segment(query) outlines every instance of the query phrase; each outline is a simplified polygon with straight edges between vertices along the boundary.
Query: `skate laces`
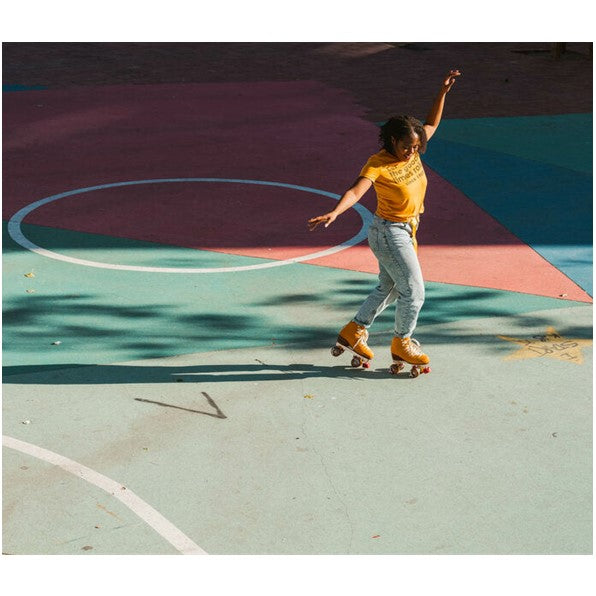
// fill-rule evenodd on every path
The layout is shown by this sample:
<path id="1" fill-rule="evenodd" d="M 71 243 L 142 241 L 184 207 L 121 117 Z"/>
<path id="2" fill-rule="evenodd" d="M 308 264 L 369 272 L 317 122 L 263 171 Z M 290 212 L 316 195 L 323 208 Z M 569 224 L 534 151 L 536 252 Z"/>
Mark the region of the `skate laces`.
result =
<path id="1" fill-rule="evenodd" d="M 354 348 L 355 347 L 361 344 L 365 346 L 367 346 L 367 339 L 368 341 L 369 334 L 366 328 L 362 327 L 361 329 L 360 327 L 356 329 L 355 334 L 356 340 L 354 344 Z"/>
<path id="2" fill-rule="evenodd" d="M 419 356 L 424 355 L 417 340 L 412 338 L 408 340 L 404 341 L 404 347 L 406 352 L 410 354 L 415 356 Z"/>

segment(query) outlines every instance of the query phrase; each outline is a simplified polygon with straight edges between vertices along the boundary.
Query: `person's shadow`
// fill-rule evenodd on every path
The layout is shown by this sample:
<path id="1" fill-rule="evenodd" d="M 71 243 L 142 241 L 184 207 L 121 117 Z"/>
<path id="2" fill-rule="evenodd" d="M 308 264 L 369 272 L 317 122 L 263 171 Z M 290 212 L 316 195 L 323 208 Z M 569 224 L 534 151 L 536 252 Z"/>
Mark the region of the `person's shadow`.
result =
<path id="1" fill-rule="evenodd" d="M 178 383 L 191 384 L 237 382 L 254 382 L 273 381 L 280 382 L 313 378 L 377 380 L 390 378 L 407 378 L 408 374 L 391 375 L 388 368 L 380 369 L 366 369 L 347 366 L 320 366 L 309 364 L 267 364 L 257 360 L 255 364 L 223 364 L 183 366 L 95 365 L 38 366 L 33 371 L 31 366 L 4 367 L 4 385 L 24 385 L 28 384 L 41 385 L 117 385 L 121 384 L 158 383 L 169 384 Z M 204 409 L 194 409 L 160 401 L 134 397 L 136 401 L 222 419 L 228 418 L 214 400 L 206 391 L 200 391 L 209 407 Z"/>
<path id="2" fill-rule="evenodd" d="M 124 364 L 120 365 L 85 365 L 13 366 L 3 368 L 3 384 L 48 384 L 55 385 L 88 384 L 92 385 L 113 384 L 162 383 L 206 383 L 237 382 L 281 381 L 312 378 L 347 379 L 379 379 L 391 376 L 388 368 L 357 368 L 346 365 L 328 366 L 308 364 L 270 364 L 256 360 L 256 364 L 207 364 L 187 366 L 145 366 Z"/>

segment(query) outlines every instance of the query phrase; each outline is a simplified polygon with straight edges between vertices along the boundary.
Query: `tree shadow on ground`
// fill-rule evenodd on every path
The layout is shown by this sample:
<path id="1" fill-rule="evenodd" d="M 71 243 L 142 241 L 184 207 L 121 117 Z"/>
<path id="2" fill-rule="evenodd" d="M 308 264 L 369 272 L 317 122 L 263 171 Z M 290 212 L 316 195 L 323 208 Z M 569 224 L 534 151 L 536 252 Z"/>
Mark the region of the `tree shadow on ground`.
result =
<path id="1" fill-rule="evenodd" d="M 71 366 L 87 350 L 96 360 L 80 360 L 79 364 L 100 364 L 99 358 L 110 357 L 112 362 L 160 358 L 176 355 L 273 345 L 288 345 L 299 351 L 330 347 L 334 342 L 338 331 L 354 314 L 375 283 L 373 276 L 369 280 L 355 279 L 342 282 L 337 292 L 330 296 L 319 293 L 286 292 L 252 303 L 234 313 L 205 310 L 205 302 L 196 304 L 196 313 L 185 312 L 164 300 L 158 303 L 115 304 L 106 302 L 106 297 L 92 294 L 12 297 L 4 301 L 5 339 L 8 347 L 30 355 L 29 362 L 42 361 L 41 371 L 48 365 Z M 554 322 L 547 312 L 586 305 L 574 302 L 493 290 L 428 283 L 427 300 L 419 320 L 419 328 L 425 343 L 442 344 L 461 340 L 493 349 L 494 337 L 502 333 L 513 317 L 516 327 L 533 329 L 537 326 L 548 327 Z M 370 328 L 371 337 L 392 332 L 395 308 L 392 304 Z M 592 328 L 578 324 L 557 330 L 561 335 L 580 338 L 591 338 Z M 477 319 L 495 319 L 488 336 L 484 330 L 471 331 L 471 326 L 456 323 Z M 48 353 L 54 340 L 60 340 L 60 361 Z M 8 366 L 4 374 L 13 374 Z M 447 329 L 440 328 L 446 324 L 452 325 Z"/>

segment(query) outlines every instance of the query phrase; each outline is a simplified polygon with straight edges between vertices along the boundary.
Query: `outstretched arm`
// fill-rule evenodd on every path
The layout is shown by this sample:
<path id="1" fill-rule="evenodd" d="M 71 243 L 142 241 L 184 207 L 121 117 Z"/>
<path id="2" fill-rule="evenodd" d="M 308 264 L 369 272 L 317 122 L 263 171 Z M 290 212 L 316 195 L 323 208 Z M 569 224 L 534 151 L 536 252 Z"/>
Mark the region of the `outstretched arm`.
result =
<path id="1" fill-rule="evenodd" d="M 372 185 L 372 181 L 363 177 L 359 177 L 351 187 L 345 191 L 334 210 L 323 215 L 308 220 L 308 226 L 311 232 L 320 224 L 324 224 L 324 227 L 328 227 L 338 216 L 350 208 L 359 201 Z"/>
<path id="2" fill-rule="evenodd" d="M 441 88 L 428 114 L 424 124 L 424 127 L 426 131 L 427 139 L 430 139 L 439 125 L 442 116 L 446 95 L 454 84 L 457 77 L 461 75 L 459 70 L 455 69 L 450 71 L 443 81 Z"/>

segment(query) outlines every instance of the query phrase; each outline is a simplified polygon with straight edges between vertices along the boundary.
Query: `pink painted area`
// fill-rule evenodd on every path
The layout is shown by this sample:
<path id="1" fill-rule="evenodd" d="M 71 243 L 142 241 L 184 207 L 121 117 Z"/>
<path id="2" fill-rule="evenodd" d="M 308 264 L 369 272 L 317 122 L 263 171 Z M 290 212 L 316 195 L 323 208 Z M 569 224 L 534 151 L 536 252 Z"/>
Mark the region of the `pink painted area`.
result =
<path id="1" fill-rule="evenodd" d="M 498 245 L 440 246 L 421 247 L 420 255 L 425 277 L 430 280 L 456 284 L 499 289 L 586 302 L 592 302 L 592 298 L 566 276 L 526 245 L 520 244 L 506 246 Z"/>
<path id="2" fill-rule="evenodd" d="M 283 83 L 236 83 L 92 87 L 6 94 L 4 98 L 4 164 L 3 211 L 5 219 L 29 203 L 54 194 L 90 186 L 131 180 L 210 177 L 284 182 L 339 194 L 353 181 L 367 157 L 377 150 L 377 126 L 362 119 L 363 113 L 347 93 L 315 82 L 298 81 Z M 309 254 L 344 242 L 356 234 L 363 222 L 352 209 L 329 228 L 307 232 L 306 219 L 334 208 L 333 198 L 285 188 L 216 183 L 170 183 L 106 189 L 69 197 L 37 209 L 25 222 L 78 231 L 269 259 L 285 259 Z M 588 295 L 427 166 L 429 181 L 427 208 L 419 235 L 421 263 L 427 280 L 493 288 L 592 302 Z M 376 273 L 376 261 L 365 243 L 315 261 L 311 264 Z M 360 203 L 374 212 L 376 200 L 371 190 Z"/>

